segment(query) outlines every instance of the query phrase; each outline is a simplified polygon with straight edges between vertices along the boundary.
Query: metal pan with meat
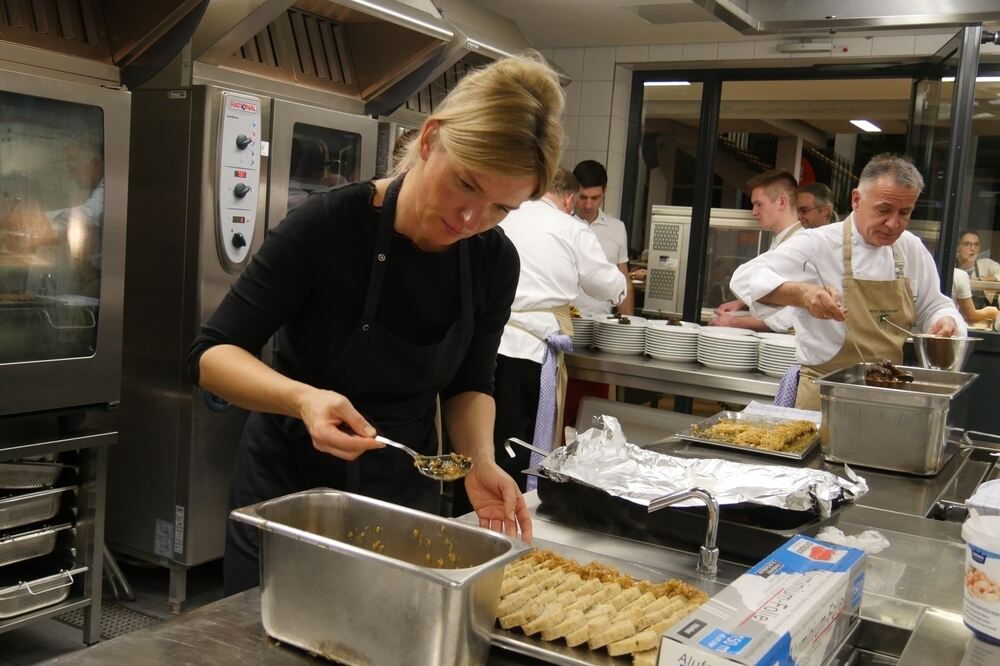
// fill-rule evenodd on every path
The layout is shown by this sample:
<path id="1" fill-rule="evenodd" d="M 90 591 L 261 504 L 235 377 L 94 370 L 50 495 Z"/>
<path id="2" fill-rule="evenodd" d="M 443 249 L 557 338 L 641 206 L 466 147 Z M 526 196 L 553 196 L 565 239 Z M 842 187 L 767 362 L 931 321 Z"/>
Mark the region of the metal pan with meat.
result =
<path id="1" fill-rule="evenodd" d="M 733 449 L 788 459 L 802 460 L 809 456 L 819 443 L 818 428 L 814 422 L 806 420 L 792 420 L 762 417 L 758 415 L 745 415 L 741 412 L 723 411 L 676 435 L 681 439 L 711 446 Z"/>

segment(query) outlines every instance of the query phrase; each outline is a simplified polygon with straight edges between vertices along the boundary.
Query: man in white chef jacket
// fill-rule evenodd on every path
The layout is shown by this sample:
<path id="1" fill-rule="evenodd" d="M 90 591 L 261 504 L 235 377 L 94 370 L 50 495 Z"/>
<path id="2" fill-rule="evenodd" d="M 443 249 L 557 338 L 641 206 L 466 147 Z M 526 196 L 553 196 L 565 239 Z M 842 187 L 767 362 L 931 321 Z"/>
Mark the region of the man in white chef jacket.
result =
<path id="1" fill-rule="evenodd" d="M 918 237 L 905 230 L 925 181 L 911 160 L 903 156 L 884 154 L 873 157 L 863 170 L 857 188 L 852 193 L 852 213 L 843 221 L 795 235 L 782 245 L 737 268 L 730 286 L 739 299 L 749 303 L 754 316 L 765 318 L 785 306 L 795 306 L 797 358 L 802 367 L 795 406 L 808 409 L 819 409 L 819 392 L 812 380 L 823 374 L 861 362 L 870 362 L 884 357 L 898 364 L 902 359 L 902 346 L 908 335 L 885 323 L 884 317 L 906 330 L 915 329 L 943 336 L 966 335 L 966 326 L 950 298 L 941 293 L 936 263 Z M 860 359 L 851 337 L 860 349 Z"/>
<path id="2" fill-rule="evenodd" d="M 773 250 L 803 228 L 798 218 L 796 205 L 798 184 L 793 174 L 784 170 L 770 170 L 757 175 L 747 181 L 746 188 L 751 192 L 752 214 L 762 230 L 770 232 L 772 236 L 769 250 Z M 746 304 L 737 299 L 720 304 L 715 310 L 715 317 L 710 321 L 709 325 L 742 328 L 764 332 L 770 331 L 784 332 L 792 328 L 794 314 L 788 310 L 783 310 L 763 320 L 749 315 Z"/>
<path id="3" fill-rule="evenodd" d="M 575 214 L 578 219 L 586 223 L 596 235 L 604 252 L 607 261 L 617 266 L 626 280 L 627 291 L 626 297 L 618 306 L 618 313 L 625 315 L 634 315 L 634 297 L 631 283 L 628 279 L 628 243 L 626 229 L 623 221 L 608 214 L 602 209 L 608 180 L 606 168 L 595 160 L 584 160 L 577 164 L 572 173 L 580 183 L 580 190 L 575 203 Z M 573 303 L 582 313 L 597 316 L 611 313 L 611 306 L 608 302 L 592 298 L 584 292 Z"/>
<path id="4" fill-rule="evenodd" d="M 500 227 L 517 248 L 520 260 L 520 276 L 510 318 L 504 330 L 498 352 L 494 392 L 497 413 L 495 429 L 496 459 L 524 489 L 526 480 L 521 471 L 528 466 L 527 451 L 519 449 L 517 458 L 511 459 L 502 448 L 505 438 L 516 437 L 531 441 L 548 451 L 559 440 L 566 375 L 556 337 L 572 335 L 568 304 L 582 294 L 610 306 L 624 299 L 626 280 L 617 267 L 607 261 L 596 234 L 570 216 L 579 185 L 572 173 L 559 168 L 548 192 L 540 200 L 524 202 L 501 222 Z"/>

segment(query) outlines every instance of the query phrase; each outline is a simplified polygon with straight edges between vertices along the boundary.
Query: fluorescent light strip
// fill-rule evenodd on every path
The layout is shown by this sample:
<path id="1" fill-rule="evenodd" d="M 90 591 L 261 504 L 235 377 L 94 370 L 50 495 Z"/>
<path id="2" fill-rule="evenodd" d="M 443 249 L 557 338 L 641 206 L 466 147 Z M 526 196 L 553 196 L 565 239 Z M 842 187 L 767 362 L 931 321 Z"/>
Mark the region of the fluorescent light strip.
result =
<path id="1" fill-rule="evenodd" d="M 446 39 L 451 39 L 453 33 L 449 30 L 444 29 L 438 26 L 419 19 L 366 0 L 347 0 L 351 3 L 374 10 L 378 13 L 394 17 L 404 22 L 422 27 L 427 29 L 442 36 Z"/>
<path id="2" fill-rule="evenodd" d="M 975 80 L 978 83 L 995 83 L 1000 82 L 1000 76 L 977 76 Z M 949 77 L 942 77 L 941 80 L 943 82 L 954 82 L 956 77 L 951 76 Z"/>
<path id="3" fill-rule="evenodd" d="M 655 87 L 678 86 L 691 86 L 690 82 L 686 81 L 647 81 L 643 83 L 645 87 Z"/>
<path id="4" fill-rule="evenodd" d="M 882 132 L 881 128 L 877 126 L 871 122 L 866 120 L 850 120 L 851 124 L 866 132 Z"/>

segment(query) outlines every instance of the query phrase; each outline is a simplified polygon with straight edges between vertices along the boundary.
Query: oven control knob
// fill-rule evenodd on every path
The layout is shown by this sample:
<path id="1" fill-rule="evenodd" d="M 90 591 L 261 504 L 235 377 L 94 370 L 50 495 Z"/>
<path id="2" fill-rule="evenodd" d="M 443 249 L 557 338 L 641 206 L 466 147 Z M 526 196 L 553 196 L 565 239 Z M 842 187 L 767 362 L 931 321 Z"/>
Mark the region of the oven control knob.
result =
<path id="1" fill-rule="evenodd" d="M 251 191 L 251 187 L 243 183 L 237 183 L 234 187 L 234 195 L 238 198 L 243 198 Z"/>
<path id="2" fill-rule="evenodd" d="M 239 150 L 242 150 L 248 147 L 253 141 L 251 138 L 243 134 L 239 134 L 236 139 L 236 145 Z"/>
<path id="3" fill-rule="evenodd" d="M 246 246 L 246 240 L 242 233 L 236 232 L 232 237 L 231 242 L 234 247 L 238 248 L 242 248 Z"/>

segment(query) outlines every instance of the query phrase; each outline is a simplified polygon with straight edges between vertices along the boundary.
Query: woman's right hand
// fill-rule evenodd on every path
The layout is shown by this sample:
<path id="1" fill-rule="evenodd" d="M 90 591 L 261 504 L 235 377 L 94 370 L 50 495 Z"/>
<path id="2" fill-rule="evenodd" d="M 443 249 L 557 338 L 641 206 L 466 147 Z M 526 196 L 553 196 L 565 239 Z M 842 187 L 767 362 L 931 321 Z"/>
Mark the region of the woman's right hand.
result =
<path id="1" fill-rule="evenodd" d="M 375 440 L 376 431 L 354 407 L 346 397 L 333 391 L 310 388 L 300 400 L 299 413 L 309 432 L 315 449 L 351 462 L 368 450 L 383 448 L 385 446 Z"/>

